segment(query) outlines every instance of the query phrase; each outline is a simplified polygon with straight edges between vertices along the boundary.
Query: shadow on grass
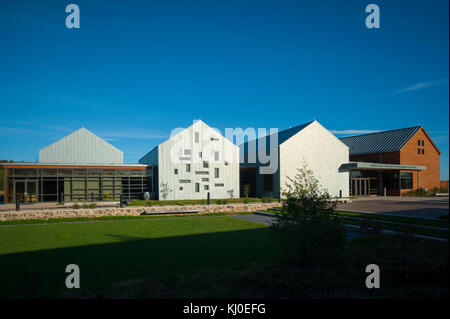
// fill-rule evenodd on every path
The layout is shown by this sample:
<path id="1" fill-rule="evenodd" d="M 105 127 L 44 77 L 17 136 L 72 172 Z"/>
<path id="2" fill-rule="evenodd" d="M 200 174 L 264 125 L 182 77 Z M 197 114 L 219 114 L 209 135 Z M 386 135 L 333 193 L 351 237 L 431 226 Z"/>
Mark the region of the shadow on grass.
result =
<path id="1" fill-rule="evenodd" d="M 264 228 L 191 235 L 163 238 L 142 238 L 131 236 L 119 236 L 121 242 L 44 250 L 38 251 L 0 255 L 0 298 L 26 298 L 57 297 L 68 290 L 65 286 L 66 273 L 65 269 L 68 264 L 77 264 L 80 268 L 80 282 L 81 288 L 92 289 L 100 289 L 121 281 L 143 278 L 150 278 L 161 275 L 197 273 L 202 271 L 239 269 L 256 263 L 277 262 L 281 257 L 278 241 L 275 234 Z M 109 235 L 117 238 L 119 235 Z"/>

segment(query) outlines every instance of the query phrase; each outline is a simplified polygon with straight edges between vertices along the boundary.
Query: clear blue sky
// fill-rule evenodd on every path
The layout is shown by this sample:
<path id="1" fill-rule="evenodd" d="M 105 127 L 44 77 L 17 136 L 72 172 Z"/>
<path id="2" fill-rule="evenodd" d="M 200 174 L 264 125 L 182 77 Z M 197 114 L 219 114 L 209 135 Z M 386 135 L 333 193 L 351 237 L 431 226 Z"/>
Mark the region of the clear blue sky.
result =
<path id="1" fill-rule="evenodd" d="M 134 162 L 167 137 L 174 127 L 186 127 L 199 118 L 222 131 L 227 127 L 274 127 L 282 129 L 316 119 L 329 129 L 337 133 L 392 129 L 422 124 L 441 150 L 441 177 L 448 179 L 449 153 L 449 39 L 448 1 L 399 1 L 356 1 L 316 0 L 304 1 L 220 0 L 100 1 L 96 0 L 0 1 L 0 159 L 35 161 L 40 149 L 83 125 L 125 152 L 125 162 Z M 381 10 L 381 29 L 366 29 L 365 24 L 365 6 L 370 3 L 378 4 Z M 65 6 L 70 3 L 78 4 L 81 11 L 81 28 L 69 30 L 65 26 Z"/>

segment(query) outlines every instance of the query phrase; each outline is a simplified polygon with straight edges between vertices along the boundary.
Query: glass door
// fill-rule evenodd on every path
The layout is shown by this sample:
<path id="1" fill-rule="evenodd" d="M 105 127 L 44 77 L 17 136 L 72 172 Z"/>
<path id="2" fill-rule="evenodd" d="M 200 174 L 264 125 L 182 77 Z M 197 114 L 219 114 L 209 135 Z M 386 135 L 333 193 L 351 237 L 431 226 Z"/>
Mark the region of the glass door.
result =
<path id="1" fill-rule="evenodd" d="M 14 202 L 17 197 L 19 197 L 19 201 L 22 203 L 30 203 L 37 202 L 37 197 L 38 189 L 37 182 L 36 180 L 30 181 L 26 180 L 24 181 L 15 181 L 14 184 Z"/>

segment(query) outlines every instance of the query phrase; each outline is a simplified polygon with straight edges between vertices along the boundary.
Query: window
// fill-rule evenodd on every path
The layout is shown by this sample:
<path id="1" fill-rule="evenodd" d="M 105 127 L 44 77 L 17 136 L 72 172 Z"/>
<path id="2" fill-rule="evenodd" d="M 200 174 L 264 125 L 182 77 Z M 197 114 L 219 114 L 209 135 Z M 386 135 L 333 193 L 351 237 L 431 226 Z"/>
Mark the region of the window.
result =
<path id="1" fill-rule="evenodd" d="M 225 166 L 228 166 L 229 162 L 227 161 L 224 162 Z"/>
<path id="2" fill-rule="evenodd" d="M 190 164 L 186 164 L 186 172 L 190 172 L 191 170 L 191 165 Z"/>
<path id="3" fill-rule="evenodd" d="M 183 187 L 179 187 L 179 190 L 182 191 L 183 189 Z"/>
<path id="4" fill-rule="evenodd" d="M 200 190 L 200 184 L 199 183 L 195 183 L 195 192 L 199 192 Z"/>
<path id="5" fill-rule="evenodd" d="M 418 141 L 418 146 L 422 145 L 421 144 L 421 141 L 419 139 Z"/>
<path id="6" fill-rule="evenodd" d="M 271 192 L 273 189 L 273 175 L 271 174 L 265 174 L 264 177 L 264 191 L 267 192 Z"/>
<path id="7" fill-rule="evenodd" d="M 419 147 L 418 150 L 418 154 L 421 154 L 420 149 Z"/>
<path id="8" fill-rule="evenodd" d="M 204 185 L 204 190 L 209 190 L 209 185 Z"/>
<path id="9" fill-rule="evenodd" d="M 217 141 L 220 139 L 212 137 L 211 136 L 211 141 Z"/>
<path id="10" fill-rule="evenodd" d="M 222 187 L 225 185 L 222 183 L 217 183 L 213 185 L 215 185 L 215 187 Z"/>
<path id="11" fill-rule="evenodd" d="M 195 132 L 195 143 L 199 143 L 199 133 L 197 132 Z"/>
<path id="12" fill-rule="evenodd" d="M 219 152 L 215 151 L 214 153 L 215 161 L 219 161 Z"/>
<path id="13" fill-rule="evenodd" d="M 189 183 L 192 181 L 188 180 L 179 180 L 179 183 Z"/>
<path id="14" fill-rule="evenodd" d="M 422 151 L 422 155 L 424 155 L 424 149 L 422 147 L 421 153 Z"/>
<path id="15" fill-rule="evenodd" d="M 195 174 L 198 175 L 208 175 L 209 173 L 209 171 L 195 171 Z"/>
<path id="16" fill-rule="evenodd" d="M 424 146 L 424 140 L 422 140 L 422 144 L 420 145 Z"/>
<path id="17" fill-rule="evenodd" d="M 185 149 L 184 151 L 184 155 L 191 155 L 191 150 L 189 149 Z"/>
<path id="18" fill-rule="evenodd" d="M 174 174 L 177 175 L 178 173 L 178 169 L 174 169 Z"/>
<path id="19" fill-rule="evenodd" d="M 215 178 L 219 178 L 219 168 L 215 168 L 214 171 L 214 176 Z"/>
<path id="20" fill-rule="evenodd" d="M 199 158 L 202 158 L 202 152 L 199 152 Z"/>
<path id="21" fill-rule="evenodd" d="M 209 180 L 209 178 L 202 178 L 203 183 L 204 182 L 208 182 Z"/>
<path id="22" fill-rule="evenodd" d="M 413 187 L 413 180 L 412 173 L 402 172 L 400 172 L 400 183 L 401 189 L 412 189 Z"/>
<path id="23" fill-rule="evenodd" d="M 208 161 L 203 161 L 203 168 L 209 168 L 209 164 Z"/>

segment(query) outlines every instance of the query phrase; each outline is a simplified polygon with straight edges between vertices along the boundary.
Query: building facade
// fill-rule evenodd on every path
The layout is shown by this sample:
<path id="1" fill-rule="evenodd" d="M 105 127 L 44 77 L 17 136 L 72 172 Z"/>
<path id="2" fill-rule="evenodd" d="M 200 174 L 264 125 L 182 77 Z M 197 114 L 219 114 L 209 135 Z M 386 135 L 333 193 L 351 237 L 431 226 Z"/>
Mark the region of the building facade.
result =
<path id="1" fill-rule="evenodd" d="M 18 198 L 20 202 L 30 203 L 51 201 L 56 202 L 92 201 L 105 200 L 119 200 L 121 193 L 124 199 L 136 199 L 142 197 L 143 192 L 151 191 L 151 173 L 145 165 L 133 164 L 123 164 L 123 153 L 119 150 L 84 128 L 82 128 L 39 151 L 39 163 L 7 163 L 3 164 L 5 171 L 5 202 L 13 202 Z"/>
<path id="2" fill-rule="evenodd" d="M 199 120 L 189 127 L 174 134 L 167 140 L 157 146 L 151 151 L 140 159 L 138 163 L 146 165 L 154 172 L 152 182 L 154 186 L 151 198 L 168 200 L 179 199 L 206 199 L 209 192 L 210 198 L 222 199 L 233 197 L 239 197 L 239 148 L 210 126 Z"/>
<path id="3" fill-rule="evenodd" d="M 241 168 L 241 196 L 243 196 L 244 185 L 250 185 L 250 196 L 280 198 L 283 187 L 289 182 L 288 178 L 296 175 L 299 169 L 305 165 L 314 172 L 315 177 L 319 180 L 322 189 L 326 189 L 332 197 L 347 197 L 349 190 L 349 173 L 341 169 L 341 165 L 348 162 L 349 154 L 349 148 L 316 120 L 302 125 L 278 132 L 277 137 L 272 140 L 270 135 L 259 139 L 242 144 L 240 148 L 243 161 Z M 275 171 L 271 173 L 265 173 L 260 169 L 269 165 L 259 159 L 258 154 L 272 154 L 275 162 Z M 255 157 L 257 162 L 252 163 Z"/>
<path id="4" fill-rule="evenodd" d="M 386 189 L 386 195 L 400 195 L 404 193 L 422 188 L 429 189 L 440 186 L 440 151 L 422 126 L 392 130 L 369 134 L 340 138 L 350 149 L 350 162 L 345 166 L 350 172 L 350 194 L 355 195 L 383 195 Z"/>

